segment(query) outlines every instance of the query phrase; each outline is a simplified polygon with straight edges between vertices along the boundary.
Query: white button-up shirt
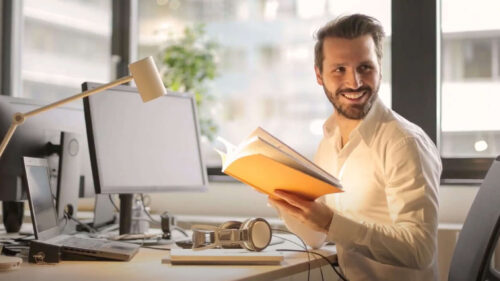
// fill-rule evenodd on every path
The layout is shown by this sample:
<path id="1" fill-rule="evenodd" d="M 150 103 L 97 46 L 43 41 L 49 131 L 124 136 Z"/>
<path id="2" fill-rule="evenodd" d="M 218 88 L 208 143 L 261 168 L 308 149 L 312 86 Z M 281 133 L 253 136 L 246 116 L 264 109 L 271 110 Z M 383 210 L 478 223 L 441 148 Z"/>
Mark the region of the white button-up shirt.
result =
<path id="1" fill-rule="evenodd" d="M 333 114 L 324 124 L 324 137 L 319 146 L 315 159 L 317 164 L 340 180 L 344 188 L 344 193 L 330 194 L 317 200 L 323 200 L 333 209 L 334 215 L 327 235 L 309 229 L 288 215 L 281 216 L 289 228 L 300 236 L 311 246 L 320 247 L 325 240 L 336 242 L 340 266 L 349 280 L 438 280 L 437 263 L 438 188 L 442 167 L 440 157 L 435 145 L 421 129 L 394 112 L 377 99 L 368 114 L 352 132 L 346 145 L 341 148 L 341 135 Z"/>

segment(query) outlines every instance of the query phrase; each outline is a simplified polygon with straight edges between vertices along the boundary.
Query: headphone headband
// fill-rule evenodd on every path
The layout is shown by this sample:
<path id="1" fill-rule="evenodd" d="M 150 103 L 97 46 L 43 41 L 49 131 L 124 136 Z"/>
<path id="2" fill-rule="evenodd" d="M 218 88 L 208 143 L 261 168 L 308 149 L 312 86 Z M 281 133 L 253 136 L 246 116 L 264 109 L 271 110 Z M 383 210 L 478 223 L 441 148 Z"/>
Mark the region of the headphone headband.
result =
<path id="1" fill-rule="evenodd" d="M 267 221 L 261 218 L 251 218 L 253 219 L 248 219 L 242 223 L 240 222 L 231 221 L 224 223 L 219 227 L 206 225 L 196 225 L 192 226 L 193 234 L 192 238 L 194 250 L 200 250 L 218 247 L 228 247 L 233 248 L 237 246 L 253 251 L 260 251 L 266 248 L 271 241 L 272 233 L 271 227 Z"/>

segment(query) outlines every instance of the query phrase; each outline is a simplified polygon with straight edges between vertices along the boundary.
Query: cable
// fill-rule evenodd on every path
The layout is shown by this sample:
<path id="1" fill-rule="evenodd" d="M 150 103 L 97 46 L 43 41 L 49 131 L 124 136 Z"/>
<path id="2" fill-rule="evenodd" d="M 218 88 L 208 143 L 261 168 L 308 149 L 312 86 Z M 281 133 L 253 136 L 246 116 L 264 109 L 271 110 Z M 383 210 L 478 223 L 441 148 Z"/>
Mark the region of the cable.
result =
<path id="1" fill-rule="evenodd" d="M 292 240 L 281 236 L 274 235 L 272 236 L 277 237 L 279 238 L 287 241 L 299 247 L 300 248 L 304 247 L 303 246 L 296 242 Z M 319 268 L 322 279 L 323 281 L 324 279 L 323 272 L 321 266 Z M 309 252 L 308 250 L 304 251 L 300 250 L 303 252 L 307 252 L 309 256 Z M 283 250 L 287 250 L 285 249 L 278 249 L 277 251 Z M 298 235 L 292 234 L 296 236 Z"/>
<path id="2" fill-rule="evenodd" d="M 149 218 L 152 223 L 155 223 L 161 226 L 161 222 L 154 219 L 151 215 L 149 211 L 147 210 L 143 194 L 140 194 L 141 201 L 143 206 L 143 209 L 146 214 Z M 189 235 L 181 228 L 177 226 L 175 226 L 174 225 L 173 230 L 176 230 L 182 233 L 185 237 L 189 237 Z"/>
<path id="3" fill-rule="evenodd" d="M 168 248 L 164 248 L 149 246 L 143 245 L 140 247 L 145 248 L 147 248 L 156 250 L 169 251 L 172 249 Z"/>
<path id="4" fill-rule="evenodd" d="M 118 207 L 115 203 L 113 199 L 111 194 L 108 195 L 108 196 L 111 203 L 114 207 L 117 212 L 119 213 L 120 211 Z"/>
<path id="5" fill-rule="evenodd" d="M 140 197 L 142 202 L 143 208 L 146 214 L 152 222 L 156 223 L 157 224 L 161 225 L 161 222 L 158 221 L 153 218 L 150 214 L 146 207 L 145 200 L 144 201 L 144 196 L 141 192 Z"/>
<path id="6" fill-rule="evenodd" d="M 91 233 L 95 233 L 98 232 L 95 228 L 91 227 L 88 225 L 84 223 L 83 223 L 79 220 L 70 215 L 69 215 L 67 211 L 64 211 L 64 216 L 69 219 L 74 221 L 79 225 L 86 229 Z"/>
<path id="7" fill-rule="evenodd" d="M 63 214 L 64 224 L 62 228 L 61 232 L 65 232 L 64 231 L 67 225 L 68 221 L 67 213 L 66 210 Z"/>
<path id="8" fill-rule="evenodd" d="M 295 236 L 302 242 L 303 246 L 303 247 L 308 254 L 307 253 L 308 261 L 308 273 L 307 280 L 309 281 L 310 279 L 311 263 L 310 265 L 311 260 L 310 257 L 308 249 L 307 251 L 307 246 L 306 244 L 300 237 L 293 233 L 289 231 L 280 229 L 272 229 L 272 231 L 284 232 L 285 233 L 291 234 Z"/>
<path id="9" fill-rule="evenodd" d="M 339 277 L 343 280 L 346 281 L 348 281 L 336 268 L 334 264 L 329 261 L 328 258 L 321 254 L 313 251 L 309 251 L 309 253 L 318 255 L 319 256 L 328 262 L 328 263 Z M 307 252 L 303 250 L 291 249 L 278 249 L 275 251 L 281 251 L 300 252 Z"/>
<path id="10" fill-rule="evenodd" d="M 181 228 L 177 226 L 175 226 L 174 225 L 173 230 L 176 230 L 182 233 L 185 237 L 189 237 L 189 235 Z"/>
<path id="11" fill-rule="evenodd" d="M 306 250 L 288 250 L 291 251 L 299 251 L 316 254 L 316 255 L 320 256 L 326 260 L 330 264 L 332 268 L 339 277 L 340 278 L 345 281 L 347 281 L 347 280 L 336 268 L 334 264 L 330 263 L 330 261 L 325 257 L 323 255 L 316 252 L 310 251 L 307 250 L 307 247 L 304 241 L 297 235 L 292 232 L 286 230 L 278 229 L 271 229 L 274 231 L 282 232 L 294 235 L 296 237 L 301 241 L 304 246 L 304 249 Z M 298 245 L 299 244 L 295 242 L 283 237 L 279 237 L 290 242 L 296 245 Z M 284 251 L 289 251 L 286 249 L 280 249 Z"/>

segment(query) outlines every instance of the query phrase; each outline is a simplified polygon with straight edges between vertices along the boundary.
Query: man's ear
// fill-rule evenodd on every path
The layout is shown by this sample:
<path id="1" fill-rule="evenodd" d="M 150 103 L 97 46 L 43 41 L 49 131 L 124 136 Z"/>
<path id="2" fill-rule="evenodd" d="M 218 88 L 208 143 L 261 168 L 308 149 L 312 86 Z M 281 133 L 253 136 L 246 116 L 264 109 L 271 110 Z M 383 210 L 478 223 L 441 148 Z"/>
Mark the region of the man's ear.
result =
<path id="1" fill-rule="evenodd" d="M 323 86 L 323 81 L 320 69 L 316 66 L 314 68 L 315 70 L 317 82 L 319 85 Z"/>

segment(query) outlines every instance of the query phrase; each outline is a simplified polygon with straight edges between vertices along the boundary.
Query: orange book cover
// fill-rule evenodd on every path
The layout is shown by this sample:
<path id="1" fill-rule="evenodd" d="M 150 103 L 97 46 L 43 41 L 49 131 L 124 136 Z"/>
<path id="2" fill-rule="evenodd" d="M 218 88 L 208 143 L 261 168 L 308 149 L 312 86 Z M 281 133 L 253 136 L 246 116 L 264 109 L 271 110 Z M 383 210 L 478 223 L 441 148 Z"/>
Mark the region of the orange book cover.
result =
<path id="1" fill-rule="evenodd" d="M 277 189 L 287 190 L 300 195 L 308 199 L 313 200 L 323 195 L 338 192 L 342 192 L 342 187 L 338 179 L 329 174 L 300 154 L 261 128 L 259 126 L 246 140 L 236 147 L 223 140 L 222 141 L 226 146 L 227 153 L 218 151 L 222 158 L 223 166 L 222 171 L 236 179 L 253 187 L 259 191 L 271 195 Z"/>

